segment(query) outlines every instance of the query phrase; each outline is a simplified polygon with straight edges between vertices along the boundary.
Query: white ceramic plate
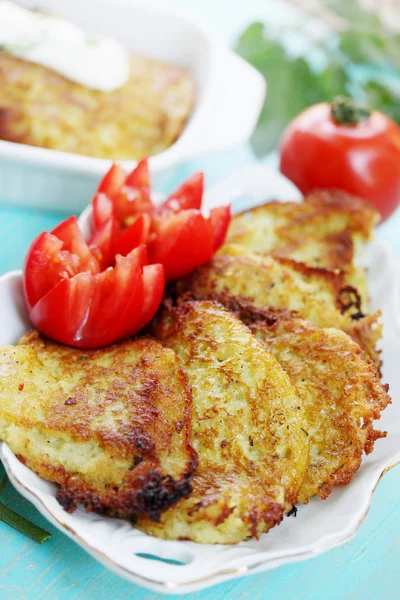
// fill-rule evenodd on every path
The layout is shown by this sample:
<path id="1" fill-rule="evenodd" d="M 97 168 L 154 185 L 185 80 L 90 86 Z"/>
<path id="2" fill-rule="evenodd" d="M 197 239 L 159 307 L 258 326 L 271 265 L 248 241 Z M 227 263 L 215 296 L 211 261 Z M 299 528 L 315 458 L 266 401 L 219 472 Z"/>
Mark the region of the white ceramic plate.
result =
<path id="1" fill-rule="evenodd" d="M 400 378 L 398 370 L 398 358 L 400 350 L 400 286 L 397 260 L 383 243 L 373 242 L 366 253 L 373 308 L 382 308 L 385 333 L 383 342 L 384 380 L 389 382 L 393 403 L 384 411 L 381 426 L 389 432 L 388 438 L 377 441 L 374 453 L 365 459 L 350 485 L 336 488 L 326 502 L 315 498 L 306 506 L 300 506 L 297 518 L 286 518 L 281 525 L 259 539 L 241 543 L 235 546 L 204 546 L 189 542 L 169 542 L 149 537 L 137 531 L 126 521 L 104 518 L 78 510 L 73 515 L 66 514 L 55 499 L 56 487 L 40 478 L 19 462 L 4 443 L 0 448 L 0 456 L 15 487 L 38 508 L 46 518 L 108 568 L 129 580 L 162 593 L 179 593 L 196 591 L 219 582 L 246 574 L 263 571 L 291 562 L 307 559 L 347 541 L 355 532 L 367 513 L 373 492 L 383 473 L 400 461 Z M 210 207 L 232 199 L 236 210 L 250 203 L 254 205 L 270 198 L 300 200 L 300 194 L 292 184 L 274 170 L 258 165 L 245 168 L 228 177 L 207 193 L 206 204 Z M 0 278 L 0 311 L 1 317 L 0 344 L 14 343 L 29 327 L 23 300 L 20 272 L 13 272 Z M 178 565 L 142 557 L 137 554 L 145 554 L 182 563 Z M 87 230 L 90 226 L 90 210 L 82 217 L 82 228 Z"/>
<path id="2" fill-rule="evenodd" d="M 187 67 L 194 76 L 196 88 L 196 104 L 188 123 L 179 139 L 167 150 L 149 159 L 156 186 L 162 187 L 166 169 L 203 153 L 212 152 L 242 143 L 249 138 L 256 124 L 265 97 L 265 82 L 263 77 L 251 66 L 214 37 L 189 19 L 167 12 L 147 8 L 125 0 L 70 0 L 63 2 L 56 0 L 18 0 L 29 8 L 41 9 L 64 17 L 78 24 L 86 31 L 111 35 L 133 52 Z M 74 212 L 82 210 L 94 192 L 97 183 L 109 168 L 111 161 L 8 142 L 0 140 L 0 201 Z M 133 168 L 135 161 L 119 161 L 129 169 Z"/>

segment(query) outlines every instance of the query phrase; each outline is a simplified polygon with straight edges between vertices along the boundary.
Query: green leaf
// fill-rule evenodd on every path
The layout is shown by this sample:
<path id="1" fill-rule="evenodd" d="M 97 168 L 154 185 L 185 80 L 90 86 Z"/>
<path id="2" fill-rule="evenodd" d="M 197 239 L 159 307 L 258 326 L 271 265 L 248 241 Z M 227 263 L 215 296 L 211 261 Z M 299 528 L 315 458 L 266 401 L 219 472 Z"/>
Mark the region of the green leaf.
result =
<path id="1" fill-rule="evenodd" d="M 351 28 L 341 36 L 339 47 L 347 59 L 356 64 L 360 64 L 369 65 L 392 70 L 400 70 L 400 56 L 398 53 L 400 50 L 400 41 L 394 37 L 391 39 L 388 33 L 386 38 L 379 33 L 375 32 L 356 32 Z"/>
<path id="2" fill-rule="evenodd" d="M 235 46 L 236 51 L 262 73 L 267 82 L 267 97 L 256 129 L 251 140 L 251 144 L 257 156 L 262 157 L 277 146 L 280 137 L 287 124 L 306 107 L 319 101 L 331 101 L 337 96 L 354 96 L 359 101 L 365 102 L 370 108 L 375 108 L 387 114 L 400 124 L 400 97 L 396 90 L 390 88 L 382 77 L 378 82 L 374 77 L 358 77 L 356 71 L 361 68 L 371 71 L 384 69 L 386 73 L 395 74 L 400 78 L 400 35 L 392 32 L 387 32 L 377 16 L 362 9 L 356 0 L 325 0 L 325 5 L 349 23 L 342 31 L 332 31 L 332 37 L 319 43 L 318 48 L 322 55 L 328 57 L 326 66 L 318 71 L 311 68 L 306 58 L 290 56 L 282 43 L 282 31 L 276 30 L 272 31 L 259 22 L 252 23 L 239 37 Z"/>
<path id="3" fill-rule="evenodd" d="M 321 73 L 314 72 L 304 58 L 293 58 L 289 56 L 280 42 L 272 38 L 267 29 L 259 23 L 253 23 L 242 34 L 239 38 L 235 49 L 241 56 L 247 60 L 263 74 L 267 82 L 267 97 L 255 132 L 251 140 L 252 147 L 257 156 L 261 157 L 275 148 L 284 129 L 290 120 L 309 105 L 322 100 L 328 100 L 339 94 L 343 94 L 346 90 L 347 77 L 342 66 L 336 63 L 329 66 Z"/>
<path id="4" fill-rule="evenodd" d="M 1 477 L 0 482 L 0 498 L 6 486 L 8 480 L 6 475 L 5 474 Z"/>
<path id="5" fill-rule="evenodd" d="M 332 101 L 337 96 L 342 96 L 348 94 L 349 84 L 349 77 L 346 71 L 340 63 L 336 61 L 327 66 L 320 74 L 318 78 L 319 94 L 319 101 Z"/>
<path id="6" fill-rule="evenodd" d="M 41 544 L 50 538 L 51 534 L 30 522 L 21 516 L 4 504 L 0 502 L 0 519 L 18 531 L 36 542 Z"/>
<path id="7" fill-rule="evenodd" d="M 51 534 L 38 527 L 18 514 L 0 501 L 0 520 L 3 521 L 21 533 L 38 543 L 42 543 L 51 537 Z M 0 465 L 0 498 L 6 486 L 8 479 L 1 464 Z"/>
<path id="8" fill-rule="evenodd" d="M 396 122 L 400 125 L 400 94 L 397 93 L 388 86 L 376 81 L 370 81 L 364 86 L 363 90 L 366 97 L 366 102 L 368 106 L 373 107 L 385 113 Z"/>

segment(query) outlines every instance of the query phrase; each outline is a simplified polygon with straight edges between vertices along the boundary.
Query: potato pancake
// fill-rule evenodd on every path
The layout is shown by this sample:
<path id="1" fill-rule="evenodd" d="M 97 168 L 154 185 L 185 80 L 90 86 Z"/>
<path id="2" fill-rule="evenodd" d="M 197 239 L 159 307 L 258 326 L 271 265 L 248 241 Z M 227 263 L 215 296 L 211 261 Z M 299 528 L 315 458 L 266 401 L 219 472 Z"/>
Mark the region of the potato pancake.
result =
<path id="1" fill-rule="evenodd" d="M 310 448 L 308 469 L 299 496 L 300 502 L 307 502 L 315 493 L 324 499 L 328 497 L 335 485 L 348 483 L 361 464 L 363 454 L 372 452 L 375 440 L 387 435 L 374 429 L 374 420 L 379 419 L 382 411 L 391 400 L 387 392 L 389 387 L 381 383 L 378 372 L 372 361 L 366 359 L 360 347 L 345 333 L 333 328 L 321 329 L 302 319 L 294 318 L 287 312 L 257 310 L 243 300 L 226 297 L 219 298 L 241 318 L 256 336 L 276 358 L 287 374 L 303 400 Z"/>
<path id="2" fill-rule="evenodd" d="M 192 444 L 198 453 L 199 465 L 193 479 L 193 491 L 189 498 L 182 500 L 162 515 L 159 523 L 153 523 L 146 519 L 139 519 L 137 526 L 147 533 L 169 539 L 188 539 L 203 543 L 235 543 L 248 538 L 258 536 L 280 522 L 285 511 L 297 501 L 308 463 L 308 443 L 301 400 L 286 374 L 273 356 L 234 315 L 215 302 L 180 302 L 176 308 L 166 305 L 154 327 L 154 335 L 164 344 L 175 351 L 181 360 L 192 388 Z"/>
<path id="3" fill-rule="evenodd" d="M 117 160 L 138 159 L 161 152 L 169 147 L 180 135 L 193 107 L 195 94 L 193 78 L 187 69 L 134 55 L 130 61 L 130 77 L 126 84 L 119 89 L 109 92 L 91 89 L 66 78 L 49 68 L 20 59 L 0 51 L 0 139 L 45 148 L 95 157 Z"/>
<path id="4" fill-rule="evenodd" d="M 351 305 L 352 299 L 349 300 L 349 311 L 343 312 L 348 301 L 347 293 L 341 294 L 345 289 L 341 275 L 321 268 L 313 268 L 290 259 L 255 255 L 240 246 L 225 246 L 226 255 L 216 255 L 209 263 L 198 269 L 190 276 L 177 284 L 177 293 L 191 292 L 195 298 L 203 299 L 221 293 L 244 297 L 256 307 L 282 308 L 290 310 L 320 328 L 335 327 L 346 332 L 362 347 L 378 366 L 380 365 L 379 352 L 375 345 L 381 336 L 381 327 L 378 321 L 379 311 L 366 317 L 353 319 L 351 311 L 358 308 Z"/>
<path id="5" fill-rule="evenodd" d="M 7 346 L 0 349 L 0 437 L 23 462 L 42 477 L 61 485 L 56 497 L 67 511 L 73 511 L 80 502 L 89 510 L 132 517 L 142 513 L 157 520 L 161 512 L 191 492 L 190 480 L 197 463 L 196 454 L 190 444 L 190 412 L 191 396 L 186 377 L 174 353 L 151 338 L 142 338 L 101 349 L 84 351 L 65 347 L 41 338 L 38 333 L 34 332 L 23 337 L 18 346 Z"/>
<path id="6" fill-rule="evenodd" d="M 358 289 L 363 300 L 363 310 L 366 311 L 368 306 L 368 296 L 365 270 L 358 266 L 360 254 L 366 242 L 371 239 L 373 228 L 380 218 L 376 210 L 360 199 L 340 191 L 316 191 L 306 196 L 302 203 L 286 202 L 270 202 L 239 214 L 232 219 L 226 243 L 240 244 L 256 254 L 287 257 L 314 267 L 323 267 L 331 270 L 340 269 L 345 272 L 345 283 Z"/>

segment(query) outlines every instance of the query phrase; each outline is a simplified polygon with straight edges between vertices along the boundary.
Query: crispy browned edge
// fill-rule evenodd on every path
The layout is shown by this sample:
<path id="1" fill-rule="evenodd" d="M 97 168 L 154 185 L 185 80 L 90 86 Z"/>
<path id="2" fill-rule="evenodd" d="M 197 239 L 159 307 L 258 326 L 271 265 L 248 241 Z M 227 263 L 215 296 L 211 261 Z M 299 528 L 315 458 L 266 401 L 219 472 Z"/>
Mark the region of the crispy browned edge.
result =
<path id="1" fill-rule="evenodd" d="M 190 291 L 178 297 L 176 293 L 175 286 L 171 284 L 157 313 L 148 326 L 149 333 L 154 334 L 163 318 L 164 313 L 170 314 L 173 318 L 173 327 L 179 329 L 184 314 L 194 308 L 197 303 L 209 303 L 217 306 L 223 310 L 227 310 L 232 313 L 246 324 L 244 320 L 230 304 L 235 298 L 226 293 L 217 294 L 206 299 L 197 297 Z M 268 508 L 261 511 L 255 506 L 250 506 L 247 515 L 239 517 L 243 523 L 248 523 L 252 538 L 258 539 L 265 530 L 260 532 L 259 528 L 262 523 L 268 524 L 268 530 L 282 522 L 285 512 L 285 505 L 275 501 L 270 501 Z M 231 507 L 224 505 L 217 519 L 210 517 L 205 518 L 216 526 L 223 523 L 235 511 L 235 506 Z M 215 492 L 215 496 L 211 496 L 206 500 L 200 501 L 190 509 L 189 516 L 215 502 L 215 498 L 219 499 L 219 492 Z M 297 501 L 297 497 L 291 497 L 286 499 L 290 505 Z M 180 541 L 191 541 L 191 537 L 179 537 Z M 214 475 L 220 482 L 220 476 L 217 471 Z M 260 314 L 266 315 L 268 311 L 260 310 Z M 270 313 L 275 313 L 273 308 Z M 289 310 L 284 312 L 289 314 Z"/>
<path id="2" fill-rule="evenodd" d="M 145 515 L 155 521 L 159 521 L 161 513 L 169 508 L 180 499 L 189 496 L 192 490 L 191 480 L 198 463 L 197 454 L 191 444 L 191 405 L 192 391 L 186 374 L 182 368 L 178 369 L 187 400 L 183 420 L 175 425 L 182 428 L 186 423 L 185 446 L 189 457 L 188 468 L 180 479 L 175 479 L 170 476 L 160 473 L 157 457 L 153 455 L 154 443 L 150 435 L 146 436 L 133 430 L 131 435 L 124 444 L 118 437 L 118 446 L 125 446 L 127 453 L 135 447 L 139 456 L 135 456 L 132 475 L 127 477 L 122 488 L 112 488 L 103 493 L 89 488 L 82 478 L 75 477 L 62 466 L 56 467 L 48 463 L 42 463 L 35 467 L 35 471 L 44 478 L 60 485 L 56 497 L 58 501 L 67 512 L 73 513 L 81 503 L 88 512 L 92 511 L 104 515 L 119 516 L 133 519 L 140 515 Z M 38 332 L 32 331 L 21 338 L 28 343 L 38 337 Z M 109 434 L 106 439 L 99 439 L 100 443 L 113 446 L 113 435 Z M 18 460 L 29 466 L 29 461 L 21 455 L 17 455 Z M 153 388 L 151 381 L 146 391 L 150 394 Z M 83 438 L 86 432 L 81 432 Z"/>
<path id="3" fill-rule="evenodd" d="M 192 458 L 190 472 L 179 480 L 175 480 L 170 476 L 163 476 L 156 470 L 149 470 L 143 477 L 143 485 L 139 487 L 129 487 L 121 492 L 108 494 L 106 503 L 102 495 L 87 489 L 82 482 L 71 482 L 70 477 L 63 467 L 57 468 L 57 479 L 62 478 L 61 488 L 57 491 L 57 500 L 67 512 L 73 512 L 79 504 L 83 505 L 88 512 L 93 511 L 101 514 L 134 518 L 140 515 L 147 515 L 152 521 L 159 521 L 161 513 L 169 508 L 179 500 L 189 496 L 192 490 L 191 476 L 197 465 L 197 459 Z"/>
<path id="4" fill-rule="evenodd" d="M 329 480 L 324 483 L 317 493 L 321 499 L 325 499 L 329 496 L 336 485 L 343 484 L 348 484 L 361 465 L 363 453 L 367 455 L 373 451 L 375 440 L 387 437 L 387 431 L 374 430 L 374 420 L 379 420 L 382 412 L 392 401 L 388 393 L 390 384 L 381 384 L 380 379 L 380 373 L 378 367 L 363 352 L 359 347 L 360 357 L 366 362 L 372 377 L 376 377 L 377 385 L 381 388 L 374 397 L 375 401 L 372 417 L 363 424 L 363 428 L 368 430 L 364 446 L 358 449 L 355 457 L 356 461 L 353 468 L 347 469 L 342 469 L 330 476 Z M 285 309 L 278 309 L 269 307 L 257 308 L 247 299 L 240 296 L 233 296 L 225 292 L 212 294 L 208 299 L 222 305 L 233 313 L 246 325 L 252 330 L 252 326 L 260 323 L 269 327 L 273 327 L 281 321 L 300 318 L 293 312 Z M 193 297 L 189 291 L 179 301 Z"/>
<path id="5" fill-rule="evenodd" d="M 313 267 L 290 258 L 273 256 L 275 261 L 292 268 L 308 277 L 315 275 L 324 279 L 331 289 L 335 299 L 335 304 L 340 313 L 349 317 L 350 325 L 345 331 L 357 342 L 373 361 L 379 370 L 382 366 L 381 351 L 376 345 L 382 334 L 382 327 L 379 321 L 381 314 L 379 310 L 366 316 L 361 310 L 361 297 L 357 289 L 352 286 L 345 284 L 345 272 L 340 269 L 331 270 L 324 267 Z M 167 290 L 167 296 L 176 298 L 189 293 L 193 299 L 205 299 L 204 295 L 197 296 L 193 288 L 193 283 L 196 279 L 196 274 L 208 265 L 203 265 L 190 275 L 170 285 Z M 215 258 L 233 261 L 239 257 L 219 255 Z M 210 261 L 216 275 L 224 269 L 211 261 Z M 246 261 L 246 256 L 240 258 Z M 210 298 L 210 293 L 205 297 Z M 229 290 L 225 291 L 229 296 Z"/>
<path id="6" fill-rule="evenodd" d="M 356 289 L 350 286 L 345 284 L 345 273 L 340 269 L 331 270 L 324 267 L 314 267 L 287 257 L 278 257 L 274 256 L 273 259 L 281 264 L 293 269 L 308 277 L 316 276 L 324 279 L 330 287 L 335 298 L 336 307 L 343 314 L 348 312 L 351 319 L 360 319 L 363 315 L 359 315 L 359 307 L 360 297 Z M 191 290 L 192 280 L 196 278 L 196 270 L 194 273 L 180 280 L 175 284 L 171 284 L 167 290 L 170 295 L 178 295 Z M 347 296 L 344 299 L 342 296 L 344 292 L 354 295 L 353 301 L 349 302 Z M 222 272 L 222 268 L 220 268 L 215 263 L 213 267 L 217 273 Z M 236 257 L 227 256 L 227 260 L 234 261 Z M 350 310 L 356 309 L 355 316 Z M 242 258 L 246 259 L 246 255 Z"/>
<path id="7" fill-rule="evenodd" d="M 315 189 L 304 197 L 304 202 L 315 207 L 320 207 L 323 212 L 328 214 L 335 209 L 351 214 L 354 220 L 351 230 L 362 234 L 365 239 L 369 239 L 372 228 L 376 225 L 379 220 L 379 213 L 372 205 L 356 196 L 341 190 L 335 189 Z"/>
<path id="8" fill-rule="evenodd" d="M 315 209 L 314 215 L 328 215 L 334 210 L 349 214 L 353 217 L 353 223 L 349 229 L 353 232 L 357 232 L 362 235 L 365 239 L 369 239 L 371 233 L 371 229 L 375 226 L 379 219 L 379 215 L 376 209 L 372 205 L 356 196 L 337 189 L 316 189 L 304 196 L 303 203 Z M 275 206 L 279 209 L 290 204 L 294 208 L 301 207 L 302 203 L 287 202 L 283 203 L 272 199 L 251 209 L 245 209 L 236 214 L 240 215 L 261 209 L 265 206 Z M 352 244 L 351 240 L 343 238 L 343 250 L 347 252 L 349 244 Z M 293 222 L 301 221 L 299 217 L 295 216 Z M 345 230 L 339 234 L 335 234 L 335 240 L 337 235 L 345 235 Z"/>

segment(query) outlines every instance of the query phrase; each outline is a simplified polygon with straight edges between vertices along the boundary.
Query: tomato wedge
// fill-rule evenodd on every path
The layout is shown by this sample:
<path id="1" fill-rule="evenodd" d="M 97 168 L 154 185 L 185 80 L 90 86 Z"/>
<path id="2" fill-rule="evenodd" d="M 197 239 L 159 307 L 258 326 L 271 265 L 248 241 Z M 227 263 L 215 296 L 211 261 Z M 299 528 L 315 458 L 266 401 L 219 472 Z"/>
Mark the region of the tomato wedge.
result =
<path id="1" fill-rule="evenodd" d="M 209 218 L 205 218 L 200 212 L 204 188 L 204 178 L 202 173 L 196 173 L 185 181 L 156 209 L 151 200 L 148 160 L 144 158 L 129 175 L 125 175 L 120 167 L 114 165 L 106 175 L 93 200 L 93 219 L 95 231 L 90 241 L 90 245 L 102 268 L 114 264 L 115 254 L 126 255 L 138 245 L 147 243 L 149 247 L 150 262 L 164 264 L 167 280 L 172 280 L 185 275 L 211 258 L 212 254 L 223 244 L 230 221 L 230 208 L 225 206 L 211 210 Z M 115 223 L 111 226 L 110 219 Z"/>
<path id="2" fill-rule="evenodd" d="M 124 221 L 129 217 L 152 212 L 154 209 L 150 196 L 150 179 L 148 163 L 147 159 L 142 159 L 128 176 L 120 165 L 114 163 L 101 181 L 92 202 L 93 208 L 93 218 L 95 229 L 104 224 L 111 216 L 115 217 L 122 226 L 130 225 Z"/>
<path id="3" fill-rule="evenodd" d="M 151 217 L 147 214 L 143 214 L 134 218 L 133 222 L 119 235 L 115 242 L 114 249 L 115 254 L 120 254 L 125 256 L 132 250 L 142 244 L 146 244 L 149 236 L 151 221 Z"/>
<path id="4" fill-rule="evenodd" d="M 114 215 L 122 226 L 128 226 L 135 217 L 141 214 L 146 213 L 151 214 L 155 209 L 150 196 L 150 191 L 145 188 L 141 189 L 132 188 L 124 185 L 121 190 L 113 199 Z"/>
<path id="5" fill-rule="evenodd" d="M 113 163 L 111 167 L 101 181 L 96 192 L 104 194 L 110 198 L 118 192 L 124 184 L 127 176 L 125 171 L 119 164 Z"/>
<path id="6" fill-rule="evenodd" d="M 115 240 L 117 236 L 117 233 L 120 229 L 118 224 L 114 217 L 111 217 L 95 230 L 89 241 L 89 247 L 99 263 L 102 270 L 105 269 L 113 263 L 115 254 Z"/>
<path id="7" fill-rule="evenodd" d="M 222 206 L 210 210 L 209 221 L 211 227 L 213 242 L 213 248 L 214 252 L 218 250 L 223 244 L 225 240 L 228 230 L 231 218 L 231 214 L 230 205 L 226 206 Z"/>
<path id="8" fill-rule="evenodd" d="M 160 205 L 159 210 L 160 213 L 169 212 L 177 212 L 181 210 L 194 209 L 200 210 L 202 202 L 204 183 L 204 177 L 202 172 L 197 172 L 188 179 Z"/>
<path id="9" fill-rule="evenodd" d="M 32 307 L 36 302 L 63 278 L 73 276 L 80 272 L 88 271 L 92 273 L 97 273 L 101 270 L 98 260 L 93 256 L 78 227 L 76 217 L 70 217 L 58 226 L 50 233 L 44 232 L 37 237 L 31 245 L 27 254 L 25 261 L 24 291 L 28 309 Z"/>
<path id="10" fill-rule="evenodd" d="M 126 178 L 125 184 L 130 187 L 140 189 L 145 188 L 150 189 L 150 177 L 148 163 L 148 158 L 143 158 L 145 159 L 140 160 L 137 165 L 133 170 Z"/>
<path id="11" fill-rule="evenodd" d="M 199 210 L 192 209 L 161 216 L 154 221 L 153 238 L 148 245 L 150 263 L 159 263 L 164 264 L 166 280 L 170 281 L 184 276 L 192 272 L 195 268 L 208 261 L 213 256 L 213 241 L 210 225 Z"/>
<path id="12" fill-rule="evenodd" d="M 100 255 L 100 250 L 114 243 L 113 232 L 115 221 L 112 216 L 97 230 L 92 238 L 93 252 L 78 229 L 76 218 L 72 217 L 63 222 L 50 233 L 45 232 L 39 235 L 31 246 L 25 262 L 24 277 L 24 291 L 31 321 L 42 333 L 58 342 L 81 348 L 98 348 L 133 335 L 149 321 L 155 313 L 161 301 L 165 286 L 164 269 L 160 264 L 148 266 L 148 257 L 145 245 L 139 245 L 125 256 L 113 255 L 115 266 L 101 269 L 115 250 L 108 247 L 108 258 Z M 150 226 L 150 217 L 146 214 L 138 220 L 148 232 Z"/>
<path id="13" fill-rule="evenodd" d="M 33 323 L 42 333 L 56 341 L 75 347 L 92 348 L 104 346 L 129 335 L 135 330 L 135 325 L 140 321 L 143 296 L 143 281 L 140 263 L 134 251 L 126 257 L 117 257 L 116 266 L 96 275 L 87 272 L 78 274 L 72 278 L 63 279 L 35 304 L 30 313 L 30 317 Z"/>
<path id="14" fill-rule="evenodd" d="M 148 323 L 149 323 L 156 313 L 161 303 L 163 297 L 165 285 L 165 280 L 164 267 L 160 264 L 154 264 L 152 265 L 148 265 L 143 268 L 143 278 L 144 292 L 141 317 L 138 324 L 136 324 L 136 331 L 140 330 Z M 128 335 L 133 335 L 134 331 L 130 331 Z"/>
<path id="15" fill-rule="evenodd" d="M 92 203 L 92 211 L 94 228 L 96 229 L 100 227 L 105 223 L 111 218 L 113 217 L 113 204 L 110 198 L 103 193 L 99 193 L 94 196 Z"/>
<path id="16" fill-rule="evenodd" d="M 32 323 L 45 335 L 60 343 L 82 348 L 98 348 L 130 336 L 142 328 L 154 315 L 161 301 L 164 289 L 164 280 L 163 267 L 159 265 L 141 267 L 146 258 L 146 252 L 142 246 L 125 257 L 117 256 L 115 266 L 95 275 L 88 272 L 80 273 L 71 278 L 64 278 L 37 302 L 30 312 Z"/>
<path id="17" fill-rule="evenodd" d="M 25 273 L 24 282 L 24 291 L 28 310 L 59 281 L 64 276 L 64 272 L 68 272 L 70 276 L 78 272 L 72 262 L 68 265 L 63 264 L 59 257 L 63 244 L 59 239 L 47 232 L 42 232 L 32 243 L 26 257 L 24 269 Z M 60 274 L 49 273 L 49 264 L 54 264 L 58 262 L 60 269 Z"/>
<path id="18" fill-rule="evenodd" d="M 52 230 L 51 234 L 63 242 L 63 250 L 69 252 L 78 256 L 80 261 L 80 270 L 83 271 L 88 270 L 92 272 L 99 272 L 99 267 L 98 262 L 92 253 L 79 228 L 76 216 L 71 216 L 64 221 Z"/>

